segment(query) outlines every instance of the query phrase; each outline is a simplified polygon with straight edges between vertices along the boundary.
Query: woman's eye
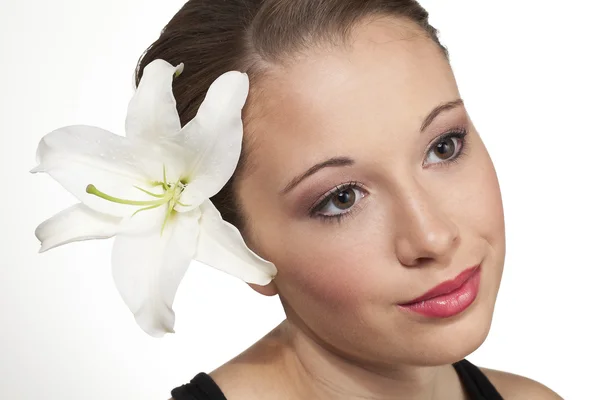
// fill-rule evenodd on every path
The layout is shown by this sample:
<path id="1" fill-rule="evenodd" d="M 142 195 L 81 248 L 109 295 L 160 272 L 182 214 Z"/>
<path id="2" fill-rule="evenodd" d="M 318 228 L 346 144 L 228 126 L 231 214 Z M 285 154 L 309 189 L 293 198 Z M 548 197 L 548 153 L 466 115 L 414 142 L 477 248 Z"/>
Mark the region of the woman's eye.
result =
<path id="1" fill-rule="evenodd" d="M 441 161 L 433 161 L 425 163 L 440 164 L 457 161 L 462 154 L 464 149 L 464 138 L 466 134 L 465 132 L 456 132 L 442 138 L 435 144 L 431 148 L 428 153 L 437 158 Z"/>
<path id="2" fill-rule="evenodd" d="M 354 206 L 362 200 L 366 195 L 366 193 L 357 182 L 352 182 L 338 187 L 327 194 L 319 201 L 315 207 L 311 208 L 310 215 L 327 219 L 332 218 L 340 219 L 350 214 L 353 210 Z M 445 134 L 429 149 L 428 153 L 437 158 L 441 161 L 434 161 L 429 163 L 438 164 L 450 164 L 458 161 L 462 155 L 466 154 L 467 147 L 468 142 L 464 141 L 467 134 L 466 129 L 461 129 L 457 131 L 452 131 Z"/>
<path id="3" fill-rule="evenodd" d="M 324 217 L 333 217 L 348 213 L 350 209 L 360 202 L 365 195 L 359 187 L 354 186 L 350 187 L 342 187 L 329 195 L 315 209 L 314 213 Z"/>

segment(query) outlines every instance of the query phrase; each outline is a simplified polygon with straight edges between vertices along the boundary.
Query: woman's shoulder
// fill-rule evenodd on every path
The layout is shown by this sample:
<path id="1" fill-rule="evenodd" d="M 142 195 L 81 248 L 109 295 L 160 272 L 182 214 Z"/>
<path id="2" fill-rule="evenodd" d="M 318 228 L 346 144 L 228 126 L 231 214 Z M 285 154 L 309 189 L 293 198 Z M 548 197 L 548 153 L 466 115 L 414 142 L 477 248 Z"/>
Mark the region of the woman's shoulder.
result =
<path id="1" fill-rule="evenodd" d="M 280 339 L 281 331 L 280 325 L 274 329 L 244 351 L 214 370 L 203 375 L 202 384 L 211 386 L 214 392 L 219 392 L 219 398 L 253 400 L 265 400 L 269 398 L 266 394 L 273 393 L 272 398 L 278 399 L 282 397 L 274 394 L 286 391 L 277 379 L 273 379 L 281 369 L 281 363 L 284 358 L 284 347 Z M 177 396 L 168 400 L 178 400 Z M 265 375 L 272 378 L 264 379 Z"/>
<path id="2" fill-rule="evenodd" d="M 541 383 L 526 377 L 507 372 L 485 368 L 479 368 L 495 387 L 505 400 L 564 400 L 562 397 Z"/>
<path id="3" fill-rule="evenodd" d="M 241 364 L 230 362 L 209 373 L 209 375 L 222 391 L 227 399 L 262 400 L 272 398 L 268 394 L 281 392 L 282 388 L 277 386 L 277 379 L 271 379 L 265 380 L 264 376 L 275 376 L 269 365 Z"/>

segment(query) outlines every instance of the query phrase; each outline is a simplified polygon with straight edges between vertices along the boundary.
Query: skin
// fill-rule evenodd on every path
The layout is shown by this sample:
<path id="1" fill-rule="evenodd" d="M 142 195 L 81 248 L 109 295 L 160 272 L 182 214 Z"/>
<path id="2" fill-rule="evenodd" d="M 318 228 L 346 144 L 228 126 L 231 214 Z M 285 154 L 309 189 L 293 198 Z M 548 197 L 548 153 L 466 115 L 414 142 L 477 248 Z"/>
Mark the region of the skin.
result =
<path id="1" fill-rule="evenodd" d="M 251 138 L 250 164 L 240 177 L 237 189 L 243 213 L 250 217 L 244 235 L 255 251 L 278 266 L 278 276 L 266 287 L 250 285 L 262 295 L 279 295 L 288 319 L 242 354 L 211 373 L 229 400 L 246 399 L 373 399 L 450 400 L 467 398 L 451 364 L 469 355 L 483 343 L 489 331 L 505 260 L 505 229 L 501 195 L 493 163 L 460 98 L 453 71 L 437 46 L 409 21 L 385 18 L 356 25 L 350 45 L 310 51 L 286 66 L 270 66 L 269 77 L 253 87 L 244 113 L 246 132 Z M 449 318 L 429 318 L 400 309 L 397 305 L 414 299 L 433 287 L 481 263 L 481 285 L 476 300 L 466 311 Z M 506 398 L 549 399 L 561 398 L 537 382 L 499 371 L 483 370 Z M 362 186 L 345 191 L 356 195 L 346 210 L 330 202 L 321 213 L 350 213 L 340 221 L 311 217 L 309 209 L 324 193 L 353 180 Z M 316 164 L 333 157 L 352 158 L 353 165 L 327 167 L 316 172 L 282 195 L 288 183 Z M 434 150 L 442 134 L 462 128 L 468 132 L 465 138 L 446 139 L 446 153 Z M 420 133 L 424 121 L 434 108 L 453 102 Z M 463 150 L 456 163 L 447 162 Z"/>

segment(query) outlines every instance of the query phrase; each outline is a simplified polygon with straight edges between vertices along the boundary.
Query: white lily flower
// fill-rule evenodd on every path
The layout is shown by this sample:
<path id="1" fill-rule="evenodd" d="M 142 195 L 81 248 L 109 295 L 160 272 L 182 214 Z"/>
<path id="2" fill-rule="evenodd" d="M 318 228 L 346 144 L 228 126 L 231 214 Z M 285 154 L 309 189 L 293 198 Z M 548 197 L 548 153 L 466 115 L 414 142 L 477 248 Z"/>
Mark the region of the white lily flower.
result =
<path id="1" fill-rule="evenodd" d="M 182 73 L 183 65 L 174 66 L 163 60 L 155 60 L 145 67 L 141 81 L 128 107 L 126 138 L 92 126 L 69 126 L 49 133 L 40 142 L 37 153 L 39 165 L 32 172 L 46 172 L 81 201 L 42 223 L 36 230 L 36 235 L 41 242 L 40 252 L 75 241 L 115 237 L 112 257 L 112 271 L 117 288 L 141 328 L 152 336 L 161 337 L 167 332 L 173 332 L 174 316 L 172 305 L 176 291 L 192 259 L 226 272 L 250 283 L 266 286 L 278 272 L 273 264 L 259 257 L 246 246 L 237 228 L 226 222 L 209 199 L 221 189 L 233 174 L 240 157 L 243 130 L 241 112 L 248 94 L 248 75 L 235 71 L 226 72 L 214 81 L 195 117 L 182 130 L 172 90 L 173 77 Z"/>

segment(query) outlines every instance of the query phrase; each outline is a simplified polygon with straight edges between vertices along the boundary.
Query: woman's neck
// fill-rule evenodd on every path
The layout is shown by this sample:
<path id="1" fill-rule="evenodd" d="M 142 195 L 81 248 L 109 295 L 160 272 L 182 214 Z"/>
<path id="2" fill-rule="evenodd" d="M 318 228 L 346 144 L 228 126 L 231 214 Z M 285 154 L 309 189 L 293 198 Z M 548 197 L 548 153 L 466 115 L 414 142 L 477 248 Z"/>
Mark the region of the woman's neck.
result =
<path id="1" fill-rule="evenodd" d="M 468 398 L 453 367 L 449 365 L 430 367 L 423 367 L 404 365 L 387 368 L 371 366 L 364 362 L 354 361 L 329 349 L 289 321 L 287 319 L 248 349 L 211 373 L 213 377 L 229 399 L 262 400 L 360 400 L 464 400 Z"/>
<path id="2" fill-rule="evenodd" d="M 279 366 L 274 373 L 281 375 L 280 379 L 287 393 L 286 398 L 292 399 L 357 400 L 462 400 L 467 399 L 455 370 L 451 365 L 428 367 L 401 365 L 390 368 L 378 366 L 367 366 L 366 362 L 354 361 L 349 357 L 338 354 L 286 319 L 281 325 L 272 332 L 272 338 L 281 344 L 280 363 L 274 363 Z"/>

